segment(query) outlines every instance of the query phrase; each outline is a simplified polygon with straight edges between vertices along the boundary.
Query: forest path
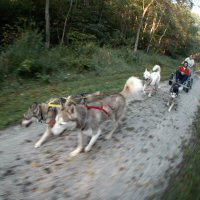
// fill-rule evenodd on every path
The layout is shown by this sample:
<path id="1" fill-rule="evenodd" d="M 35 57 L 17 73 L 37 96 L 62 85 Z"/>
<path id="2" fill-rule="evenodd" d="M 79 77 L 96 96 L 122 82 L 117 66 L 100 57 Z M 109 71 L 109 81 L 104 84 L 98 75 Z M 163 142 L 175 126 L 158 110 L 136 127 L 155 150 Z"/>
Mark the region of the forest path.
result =
<path id="1" fill-rule="evenodd" d="M 77 139 L 77 132 L 64 133 L 62 136 L 52 138 L 36 150 L 34 144 L 45 129 L 45 125 L 40 123 L 31 125 L 29 128 L 23 128 L 19 126 L 14 126 L 1 131 L 0 132 L 0 199 L 3 200 L 9 199 L 40 200 L 40 199 L 57 200 L 67 199 L 72 200 L 115 200 L 119 199 L 128 200 L 136 200 L 159 199 L 162 192 L 167 186 L 170 175 L 178 166 L 182 159 L 182 145 L 190 139 L 191 135 L 191 129 L 194 116 L 199 104 L 200 94 L 199 86 L 200 80 L 195 78 L 192 90 L 188 93 L 182 92 L 179 98 L 178 109 L 168 112 L 166 105 L 169 95 L 169 86 L 166 82 L 162 82 L 158 93 L 150 98 L 143 95 L 132 100 L 128 103 L 125 117 L 120 127 L 113 136 L 112 140 L 105 140 L 105 134 L 100 138 L 90 152 L 80 154 L 74 158 L 69 158 L 69 153 L 76 147 Z M 108 123 L 106 129 L 110 128 Z"/>

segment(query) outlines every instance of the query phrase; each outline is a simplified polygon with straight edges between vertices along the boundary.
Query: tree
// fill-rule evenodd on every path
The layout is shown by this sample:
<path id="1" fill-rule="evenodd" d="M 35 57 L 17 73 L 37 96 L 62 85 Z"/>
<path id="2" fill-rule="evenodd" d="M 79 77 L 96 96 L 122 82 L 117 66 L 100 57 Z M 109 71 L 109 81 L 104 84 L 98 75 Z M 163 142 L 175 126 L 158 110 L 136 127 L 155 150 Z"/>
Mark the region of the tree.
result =
<path id="1" fill-rule="evenodd" d="M 45 13 L 46 28 L 46 47 L 49 48 L 50 44 L 50 24 L 49 9 L 49 0 L 46 0 Z"/>
<path id="2" fill-rule="evenodd" d="M 161 23 L 162 18 L 165 13 L 165 7 L 162 11 L 160 9 L 156 10 L 155 10 L 153 19 L 152 24 L 149 35 L 149 44 L 148 44 L 146 52 L 148 53 L 153 41 L 155 33 L 156 32 L 158 28 Z M 161 12 L 161 15 L 160 13 Z"/>
<path id="3" fill-rule="evenodd" d="M 63 30 L 61 41 L 61 43 L 59 44 L 63 45 L 64 41 L 64 40 L 66 29 L 67 22 L 71 12 L 73 3 L 73 0 L 70 1 L 70 6 L 65 19 Z"/>
<path id="4" fill-rule="evenodd" d="M 154 2 L 154 0 L 152 0 L 148 3 L 146 7 L 144 7 L 144 0 L 143 1 L 143 11 L 140 21 L 137 32 L 135 43 L 134 48 L 134 52 L 136 52 L 138 47 L 139 38 L 141 29 L 143 24 L 144 19 L 147 12 L 150 7 Z"/>

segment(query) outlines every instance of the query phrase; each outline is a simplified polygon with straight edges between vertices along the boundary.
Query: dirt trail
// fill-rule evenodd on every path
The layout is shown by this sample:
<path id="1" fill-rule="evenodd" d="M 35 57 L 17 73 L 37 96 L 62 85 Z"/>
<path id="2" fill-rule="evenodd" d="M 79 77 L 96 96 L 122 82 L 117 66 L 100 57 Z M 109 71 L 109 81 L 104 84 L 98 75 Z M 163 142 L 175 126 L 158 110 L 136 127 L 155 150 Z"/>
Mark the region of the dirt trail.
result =
<path id="1" fill-rule="evenodd" d="M 36 150 L 33 146 L 45 128 L 45 124 L 35 124 L 27 129 L 16 126 L 0 131 L 0 200 L 14 200 L 18 199 L 29 200 L 43 199 L 47 200 L 81 200 L 85 199 L 90 200 L 136 200 L 159 199 L 162 192 L 166 187 L 171 173 L 176 169 L 182 158 L 182 144 L 187 142 L 191 135 L 191 126 L 198 104 L 199 106 L 200 92 L 199 87 L 200 83 L 200 79 L 195 79 L 192 90 L 188 94 L 184 92 L 180 93 L 179 105 L 177 111 L 173 110 L 169 113 L 166 106 L 169 88 L 166 82 L 161 84 L 158 94 L 150 98 L 143 96 L 133 99 L 128 103 L 126 115 L 120 127 L 111 140 L 104 140 L 105 134 L 104 133 L 89 153 L 82 153 L 78 156 L 70 159 L 69 154 L 76 146 L 77 139 L 76 132 L 65 133 L 61 136 L 53 138 L 46 142 L 42 147 Z"/>

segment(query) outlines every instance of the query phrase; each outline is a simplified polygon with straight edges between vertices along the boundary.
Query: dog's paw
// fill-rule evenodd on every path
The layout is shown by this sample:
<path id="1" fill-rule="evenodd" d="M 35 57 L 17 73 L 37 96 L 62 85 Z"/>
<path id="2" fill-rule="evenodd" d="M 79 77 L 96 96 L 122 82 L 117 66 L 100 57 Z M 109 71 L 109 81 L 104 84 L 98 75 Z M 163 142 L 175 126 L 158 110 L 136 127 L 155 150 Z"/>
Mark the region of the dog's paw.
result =
<path id="1" fill-rule="evenodd" d="M 78 153 L 73 151 L 73 152 L 70 153 L 70 157 L 74 157 L 77 156 Z"/>
<path id="2" fill-rule="evenodd" d="M 84 152 L 88 152 L 92 149 L 90 147 L 85 147 Z"/>
<path id="3" fill-rule="evenodd" d="M 112 134 L 107 134 L 109 135 L 105 135 L 107 136 L 104 138 L 108 140 L 112 138 Z"/>
<path id="4" fill-rule="evenodd" d="M 78 155 L 82 150 L 82 148 L 78 148 L 76 149 L 70 153 L 70 157 L 74 157 Z"/>
<path id="5" fill-rule="evenodd" d="M 39 148 L 41 145 L 41 143 L 37 142 L 34 146 L 35 148 Z"/>

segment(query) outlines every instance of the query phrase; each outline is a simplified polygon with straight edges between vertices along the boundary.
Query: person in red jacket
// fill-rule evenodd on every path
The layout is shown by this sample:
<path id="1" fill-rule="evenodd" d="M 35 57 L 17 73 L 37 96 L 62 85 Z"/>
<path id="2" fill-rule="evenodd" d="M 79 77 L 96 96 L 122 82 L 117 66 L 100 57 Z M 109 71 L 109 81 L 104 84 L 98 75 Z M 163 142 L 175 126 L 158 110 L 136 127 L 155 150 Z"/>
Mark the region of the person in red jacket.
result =
<path id="1" fill-rule="evenodd" d="M 188 62 L 186 61 L 184 61 L 183 65 L 179 66 L 179 69 L 177 70 L 176 77 L 176 82 L 178 82 L 182 84 L 184 84 L 187 80 L 190 75 L 190 70 L 188 66 Z"/>

